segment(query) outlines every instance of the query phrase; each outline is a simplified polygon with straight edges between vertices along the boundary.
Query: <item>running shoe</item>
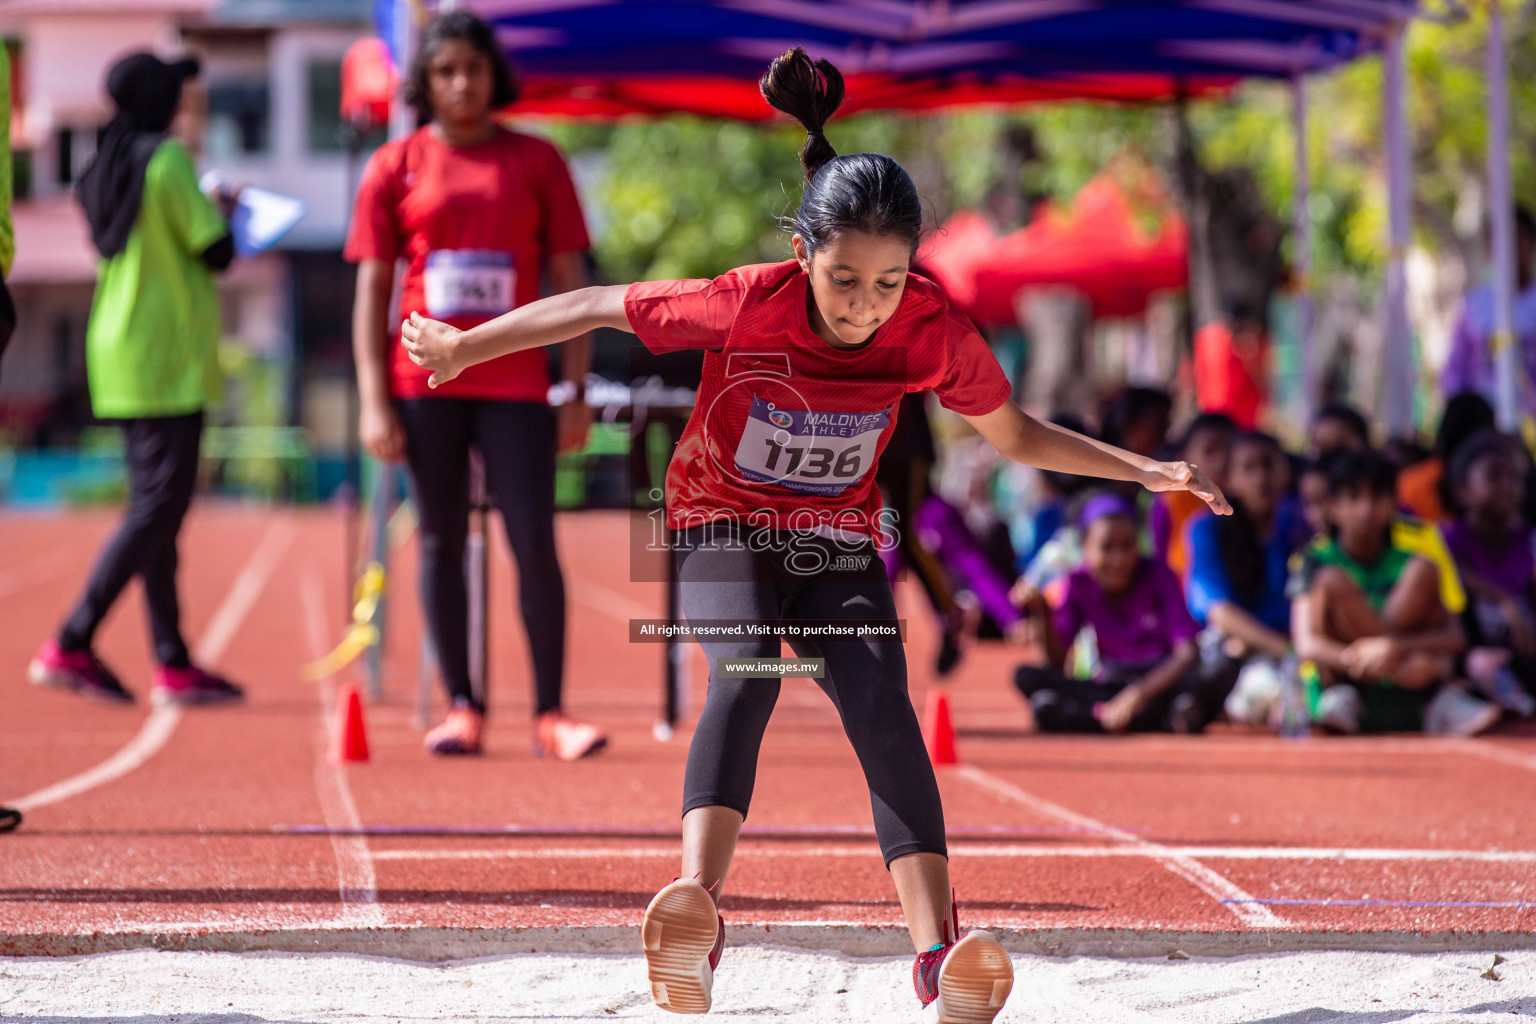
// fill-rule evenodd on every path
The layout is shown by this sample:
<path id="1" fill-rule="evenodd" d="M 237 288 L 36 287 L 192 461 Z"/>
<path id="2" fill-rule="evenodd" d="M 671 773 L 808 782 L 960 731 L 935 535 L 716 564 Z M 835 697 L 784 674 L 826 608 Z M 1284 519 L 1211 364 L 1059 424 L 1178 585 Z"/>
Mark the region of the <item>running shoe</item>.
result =
<path id="1" fill-rule="evenodd" d="M 1498 705 L 1478 699 L 1457 685 L 1443 685 L 1427 707 L 1424 714 L 1424 732 L 1433 734 L 1466 737 L 1473 736 L 1493 726 L 1502 715 L 1502 710 Z"/>
<path id="2" fill-rule="evenodd" d="M 28 677 L 33 684 L 53 687 L 116 703 L 130 704 L 135 701 L 133 694 L 126 690 L 113 672 L 91 650 L 73 651 L 62 649 L 55 640 L 50 639 L 43 644 L 29 664 Z"/>
<path id="3" fill-rule="evenodd" d="M 1001 1010 L 1012 988 L 1013 972 L 1010 958 L 996 938 L 987 931 L 972 931 L 957 942 L 948 942 L 917 955 L 913 969 L 913 984 L 923 1009 L 922 1024 L 990 1024 Z"/>
<path id="4" fill-rule="evenodd" d="M 1486 695 L 1496 704 L 1522 718 L 1530 718 L 1536 715 L 1536 698 L 1523 687 L 1511 667 L 1505 666 L 1495 674 L 1492 685 Z"/>
<path id="5" fill-rule="evenodd" d="M 595 753 L 605 747 L 608 741 L 607 736 L 595 726 L 568 717 L 562 711 L 552 710 L 541 714 L 536 720 L 532 750 L 537 757 L 552 756 L 563 761 L 575 761 Z"/>
<path id="6" fill-rule="evenodd" d="M 0 807 L 0 832 L 12 831 L 22 823 L 23 816 L 21 811 L 11 807 Z"/>
<path id="7" fill-rule="evenodd" d="M 719 964 L 724 945 L 724 926 L 708 890 L 695 879 L 678 879 L 662 889 L 647 906 L 642 925 L 642 941 L 653 998 L 658 1007 L 676 1013 L 705 1013 L 711 1008 L 713 975 Z"/>
<path id="8" fill-rule="evenodd" d="M 156 670 L 152 699 L 157 706 L 171 706 L 216 705 L 242 702 L 246 698 L 243 689 L 221 677 L 194 666 L 183 668 L 161 666 Z"/>
<path id="9" fill-rule="evenodd" d="M 449 711 L 443 723 L 428 732 L 424 740 L 424 746 L 427 752 L 438 755 L 476 755 L 482 753 L 483 713 L 468 704 L 455 704 Z"/>
<path id="10" fill-rule="evenodd" d="M 1354 687 L 1347 684 L 1335 684 L 1322 690 L 1318 699 L 1314 724 L 1332 733 L 1353 735 L 1360 732 L 1364 707 L 1359 691 Z"/>
<path id="11" fill-rule="evenodd" d="M 1488 699 L 1500 707 L 1522 718 L 1529 718 L 1536 714 L 1536 698 L 1526 691 L 1508 664 L 1500 664 L 1489 672 L 1480 674 L 1473 671 L 1472 658 L 1468 657 L 1468 672 L 1479 695 Z"/>
<path id="12" fill-rule="evenodd" d="M 1224 710 L 1233 722 L 1254 725 L 1269 725 L 1279 706 L 1285 682 L 1276 663 L 1265 658 L 1255 658 L 1244 665 L 1233 688 L 1225 699 Z"/>

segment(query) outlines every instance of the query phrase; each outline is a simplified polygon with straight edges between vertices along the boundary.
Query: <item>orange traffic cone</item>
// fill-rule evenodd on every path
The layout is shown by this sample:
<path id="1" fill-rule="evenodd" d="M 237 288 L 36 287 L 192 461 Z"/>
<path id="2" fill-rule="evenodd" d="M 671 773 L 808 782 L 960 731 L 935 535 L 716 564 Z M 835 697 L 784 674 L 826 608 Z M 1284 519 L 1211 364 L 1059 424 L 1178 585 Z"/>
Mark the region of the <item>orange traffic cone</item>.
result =
<path id="1" fill-rule="evenodd" d="M 338 765 L 347 762 L 367 762 L 370 757 L 360 696 L 353 684 L 347 683 L 339 687 L 336 707 L 332 722 L 333 732 L 328 758 L 329 764 Z"/>
<path id="2" fill-rule="evenodd" d="M 946 691 L 935 688 L 929 690 L 923 715 L 922 730 L 925 746 L 934 766 L 958 764 L 955 736 Z"/>

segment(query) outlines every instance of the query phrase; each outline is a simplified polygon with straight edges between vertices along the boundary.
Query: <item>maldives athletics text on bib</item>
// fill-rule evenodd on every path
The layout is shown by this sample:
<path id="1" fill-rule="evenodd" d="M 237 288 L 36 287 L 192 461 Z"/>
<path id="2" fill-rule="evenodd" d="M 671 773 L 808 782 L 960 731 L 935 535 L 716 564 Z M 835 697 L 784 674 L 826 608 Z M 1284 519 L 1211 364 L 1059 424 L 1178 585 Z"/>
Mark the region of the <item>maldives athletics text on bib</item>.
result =
<path id="1" fill-rule="evenodd" d="M 746 479 L 775 484 L 804 493 L 833 497 L 858 481 L 875 463 L 879 439 L 891 420 L 889 411 L 864 412 L 828 412 L 784 408 L 755 396 L 735 454 L 735 467 Z"/>
<path id="2" fill-rule="evenodd" d="M 428 315 L 439 320 L 471 317 L 492 318 L 510 311 L 515 305 L 515 274 L 512 253 L 500 250 L 471 249 L 433 250 L 427 255 L 423 273 L 423 282 Z"/>

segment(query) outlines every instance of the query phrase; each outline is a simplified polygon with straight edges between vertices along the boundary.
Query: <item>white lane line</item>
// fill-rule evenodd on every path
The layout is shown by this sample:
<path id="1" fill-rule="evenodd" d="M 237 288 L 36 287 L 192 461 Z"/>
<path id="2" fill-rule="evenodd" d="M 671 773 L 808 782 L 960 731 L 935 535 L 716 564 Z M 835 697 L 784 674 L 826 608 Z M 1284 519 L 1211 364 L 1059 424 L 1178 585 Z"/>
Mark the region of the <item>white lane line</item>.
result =
<path id="1" fill-rule="evenodd" d="M 977 844 L 953 844 L 948 852 L 951 859 L 1068 859 L 1185 857 L 1221 860 L 1284 861 L 1444 862 L 1536 864 L 1536 851 L 1500 851 L 1423 849 L 1220 847 L 1193 846 L 1144 848 L 1130 845 L 1102 846 L 1072 846 Z M 374 851 L 374 860 L 600 859 L 640 857 L 676 857 L 675 847 L 589 847 L 573 846 L 462 850 L 402 850 Z M 872 844 L 833 843 L 757 844 L 744 841 L 736 850 L 736 856 L 810 856 L 879 858 L 878 848 Z"/>
<path id="2" fill-rule="evenodd" d="M 1193 858 L 1124 830 L 1113 827 L 1032 794 L 996 776 L 970 765 L 962 765 L 956 769 L 957 774 L 978 786 L 1006 799 L 1011 800 L 1050 820 L 1079 827 L 1099 829 L 1102 835 L 1133 849 L 1140 849 L 1166 869 L 1183 878 L 1216 900 L 1249 927 L 1264 929 L 1287 927 L 1287 922 L 1262 905 L 1252 902 L 1255 898 L 1223 876 Z"/>
<path id="3" fill-rule="evenodd" d="M 1470 740 L 1465 742 L 1464 749 L 1475 755 L 1504 764 L 1525 769 L 1529 771 L 1536 771 L 1536 757 L 1512 750 L 1503 745 L 1484 740 Z"/>
<path id="4" fill-rule="evenodd" d="M 15 565 L 0 572 L 0 599 L 8 598 L 64 574 L 71 564 L 70 552 L 66 549 L 59 549 L 19 565 Z"/>
<path id="5" fill-rule="evenodd" d="M 1178 737 L 1168 734 L 1140 734 L 1118 738 L 1112 748 L 1097 746 L 1099 738 L 1036 734 L 1029 737 L 1032 751 L 1042 754 L 1069 751 L 1091 751 L 1095 761 L 1086 767 L 1102 767 L 1113 770 L 1131 762 L 1135 755 L 1148 752 L 1175 753 L 1199 752 L 1205 757 L 1215 754 L 1236 754 L 1248 758 L 1256 754 L 1305 753 L 1308 758 L 1323 755 L 1398 755 L 1402 756 L 1455 755 L 1467 752 L 1465 745 L 1472 741 L 1450 737 L 1426 736 L 1318 736 L 1300 740 L 1282 739 L 1273 736 L 1207 734 L 1191 737 Z M 1099 761 L 1106 749 L 1124 752 L 1125 760 Z"/>
<path id="6" fill-rule="evenodd" d="M 199 664 L 214 664 L 220 659 L 273 573 L 294 534 L 294 527 L 290 517 L 283 515 L 271 524 L 215 613 L 192 655 Z M 172 705 L 153 709 L 135 736 L 111 757 L 84 772 L 17 799 L 5 801 L 7 805 L 25 811 L 57 803 L 116 780 L 137 769 L 157 753 L 174 732 L 182 716 L 182 708 Z"/>
<path id="7" fill-rule="evenodd" d="M 337 922 L 352 926 L 381 928 L 385 925 L 384 912 L 378 901 L 376 872 L 366 836 L 333 834 L 331 840 L 336 861 L 342 910 Z M 344 767 L 329 765 L 326 755 L 336 688 L 332 677 L 327 676 L 317 688 L 320 714 L 316 743 L 316 789 L 326 825 L 333 829 L 361 829 L 363 824 L 352 794 Z M 312 660 L 318 660 L 326 654 L 327 646 L 324 631 L 326 605 L 319 576 L 312 572 L 303 577 L 301 585 L 301 606 Z"/>
<path id="8" fill-rule="evenodd" d="M 572 591 L 575 602 L 627 625 L 630 619 L 655 619 L 663 617 L 665 611 L 647 605 L 616 590 L 584 580 L 576 581 Z"/>

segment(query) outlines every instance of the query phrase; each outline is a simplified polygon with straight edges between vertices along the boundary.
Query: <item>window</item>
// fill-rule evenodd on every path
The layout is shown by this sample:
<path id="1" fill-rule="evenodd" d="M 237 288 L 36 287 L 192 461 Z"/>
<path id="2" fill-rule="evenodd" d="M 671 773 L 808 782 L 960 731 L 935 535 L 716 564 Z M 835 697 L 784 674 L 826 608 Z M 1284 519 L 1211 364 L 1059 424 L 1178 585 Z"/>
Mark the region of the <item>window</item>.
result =
<path id="1" fill-rule="evenodd" d="M 70 128 L 61 128 L 56 135 L 56 184 L 67 187 L 75 182 L 74 153 L 75 131 Z"/>
<path id="2" fill-rule="evenodd" d="M 337 59 L 310 62 L 307 71 L 308 121 L 307 150 L 313 153 L 341 153 L 347 148 L 347 131 L 340 114 L 341 92 L 341 61 Z M 362 151 L 370 151 L 385 142 L 388 136 L 387 127 L 381 127 L 360 139 Z"/>
<path id="3" fill-rule="evenodd" d="M 263 80 L 214 82 L 208 89 L 208 118 L 206 142 L 208 155 L 215 160 L 268 153 L 270 144 L 270 98 L 268 84 Z"/>
<path id="4" fill-rule="evenodd" d="M 55 161 L 53 171 L 54 185 L 64 190 L 74 185 L 94 158 L 105 131 L 105 125 L 92 129 L 65 125 L 58 128 L 53 134 L 52 145 Z"/>

